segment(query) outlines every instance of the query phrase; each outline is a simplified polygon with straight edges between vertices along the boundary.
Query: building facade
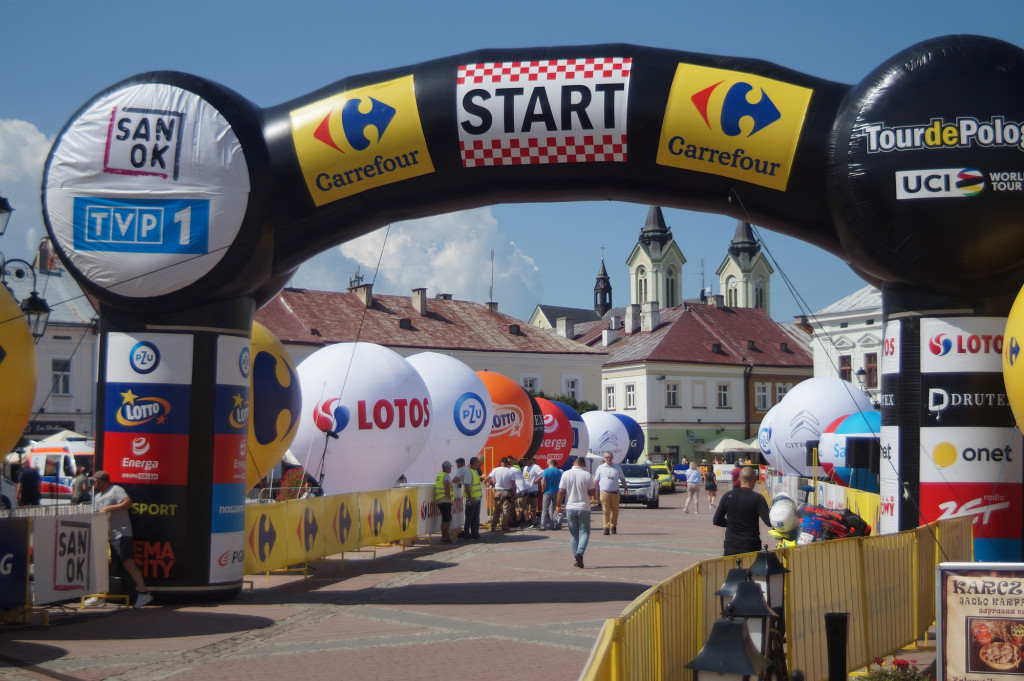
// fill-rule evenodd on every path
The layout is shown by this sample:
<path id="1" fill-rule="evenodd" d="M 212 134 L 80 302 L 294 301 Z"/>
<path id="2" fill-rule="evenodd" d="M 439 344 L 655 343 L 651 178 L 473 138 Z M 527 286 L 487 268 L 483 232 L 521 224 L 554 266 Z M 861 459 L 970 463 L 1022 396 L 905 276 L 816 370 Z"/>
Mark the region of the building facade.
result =
<path id="1" fill-rule="evenodd" d="M 814 362 L 814 375 L 839 377 L 850 382 L 865 392 L 877 407 L 879 397 L 879 374 L 883 345 L 882 302 L 880 290 L 872 285 L 868 285 L 813 314 L 810 323 L 813 332 L 812 347 Z"/>

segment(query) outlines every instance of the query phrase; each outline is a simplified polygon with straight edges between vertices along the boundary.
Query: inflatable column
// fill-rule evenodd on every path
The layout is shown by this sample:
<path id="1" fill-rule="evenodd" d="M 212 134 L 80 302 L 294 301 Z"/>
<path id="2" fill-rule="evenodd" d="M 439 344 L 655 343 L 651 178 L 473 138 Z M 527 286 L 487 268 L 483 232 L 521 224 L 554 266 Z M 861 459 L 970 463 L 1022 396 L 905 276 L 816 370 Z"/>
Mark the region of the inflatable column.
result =
<path id="1" fill-rule="evenodd" d="M 884 338 L 881 385 L 880 532 L 909 530 L 927 522 L 967 514 L 973 518 L 975 558 L 982 561 L 1017 561 L 1021 560 L 1022 476 L 1020 431 L 1016 429 L 1003 381 L 1001 361 L 1004 328 L 1012 299 L 1003 297 L 974 301 L 934 295 L 892 285 L 883 286 Z"/>

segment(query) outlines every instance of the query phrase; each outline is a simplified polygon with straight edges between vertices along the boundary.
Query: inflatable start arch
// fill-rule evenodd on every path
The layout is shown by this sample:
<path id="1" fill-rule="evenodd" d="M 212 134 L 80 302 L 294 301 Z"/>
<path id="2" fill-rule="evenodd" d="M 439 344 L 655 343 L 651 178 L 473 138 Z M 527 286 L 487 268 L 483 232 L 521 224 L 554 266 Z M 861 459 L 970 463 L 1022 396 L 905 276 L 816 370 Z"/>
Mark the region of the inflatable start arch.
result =
<path id="1" fill-rule="evenodd" d="M 65 125 L 47 159 L 42 201 L 48 230 L 67 268 L 101 302 L 98 450 L 113 479 L 130 487 L 131 496 L 176 509 L 177 517 L 140 518 L 146 548 L 172 558 L 156 585 L 164 595 L 190 598 L 232 595 L 241 586 L 241 565 L 230 558 L 241 543 L 246 427 L 237 403 L 248 395 L 248 340 L 254 309 L 274 296 L 303 261 L 324 249 L 392 222 L 498 202 L 624 200 L 731 215 L 809 241 L 846 260 L 866 278 L 884 286 L 887 349 L 883 360 L 883 445 L 893 469 L 885 524 L 891 530 L 940 512 L 925 462 L 930 437 L 958 451 L 975 440 L 1004 437 L 1013 417 L 994 426 L 999 435 L 963 426 L 929 434 L 920 381 L 927 369 L 912 357 L 931 342 L 922 334 L 977 335 L 972 325 L 1003 317 L 1024 278 L 1024 52 L 987 37 L 947 36 L 906 49 L 853 87 L 790 71 L 766 62 L 619 45 L 477 52 L 343 80 L 297 100 L 263 110 L 221 85 L 173 71 L 129 78 L 94 97 Z M 1019 469 L 1006 514 L 1013 526 L 992 536 L 992 556 L 1019 560 L 1021 514 Z M 986 392 L 1003 392 L 997 371 L 986 379 L 984 362 L 946 367 L 940 361 L 934 381 L 988 380 Z M 146 437 L 162 468 L 144 478 L 127 464 L 131 443 Z M 903 503 L 896 479 L 909 483 L 915 504 Z"/>

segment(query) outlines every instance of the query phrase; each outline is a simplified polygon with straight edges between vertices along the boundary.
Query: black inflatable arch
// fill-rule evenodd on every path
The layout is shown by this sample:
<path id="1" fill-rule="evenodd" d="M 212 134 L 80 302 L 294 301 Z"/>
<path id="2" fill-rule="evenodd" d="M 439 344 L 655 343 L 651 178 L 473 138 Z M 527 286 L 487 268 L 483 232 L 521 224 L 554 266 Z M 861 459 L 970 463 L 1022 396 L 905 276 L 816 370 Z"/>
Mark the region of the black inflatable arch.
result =
<path id="1" fill-rule="evenodd" d="M 191 409 L 191 453 L 189 473 L 199 489 L 214 478 L 196 459 L 215 458 L 213 410 L 217 354 L 219 335 L 247 336 L 254 309 L 274 296 L 303 262 L 322 250 L 392 222 L 502 202 L 619 200 L 725 214 L 810 242 L 837 256 L 874 283 L 970 301 L 1015 294 L 1024 278 L 1024 51 L 1005 42 L 976 36 L 947 36 L 916 45 L 889 60 L 856 86 L 831 82 L 760 61 L 617 44 L 476 52 L 345 79 L 290 102 L 263 109 L 222 85 L 179 72 L 149 72 L 118 83 L 86 103 L 61 131 L 47 160 L 43 189 L 45 224 L 65 265 L 101 304 L 103 333 L 188 332 L 195 337 Z M 117 406 L 108 356 L 100 362 L 100 432 Z M 180 585 L 216 581 L 201 573 L 170 581 Z M 200 490 L 191 505 L 210 509 L 209 491 Z M 204 511 L 194 527 L 208 532 L 215 521 Z"/>

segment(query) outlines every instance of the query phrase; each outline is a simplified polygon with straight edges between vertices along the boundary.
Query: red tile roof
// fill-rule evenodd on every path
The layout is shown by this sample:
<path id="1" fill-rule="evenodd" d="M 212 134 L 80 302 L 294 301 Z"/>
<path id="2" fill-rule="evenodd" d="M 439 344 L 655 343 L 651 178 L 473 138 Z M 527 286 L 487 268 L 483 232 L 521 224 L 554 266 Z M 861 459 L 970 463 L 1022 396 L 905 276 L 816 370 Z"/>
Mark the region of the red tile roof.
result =
<path id="1" fill-rule="evenodd" d="M 422 316 L 413 308 L 411 297 L 373 294 L 373 305 L 367 309 L 357 294 L 286 288 L 256 313 L 255 318 L 286 344 L 326 345 L 341 342 L 363 341 L 393 347 L 494 352 L 548 353 L 583 355 L 605 355 L 604 349 L 586 346 L 473 302 L 432 298 L 426 300 L 427 314 Z"/>
<path id="2" fill-rule="evenodd" d="M 605 366 L 642 362 L 655 362 L 732 365 L 772 368 L 813 368 L 813 360 L 808 351 L 781 326 L 760 309 L 726 307 L 701 304 L 688 304 L 660 310 L 660 325 L 652 331 L 626 334 L 620 317 L 617 322 L 618 330 L 613 331 L 615 342 L 607 347 L 610 357 Z M 608 319 L 593 323 L 576 325 L 577 340 L 593 347 L 601 347 L 602 331 L 608 328 Z"/>

